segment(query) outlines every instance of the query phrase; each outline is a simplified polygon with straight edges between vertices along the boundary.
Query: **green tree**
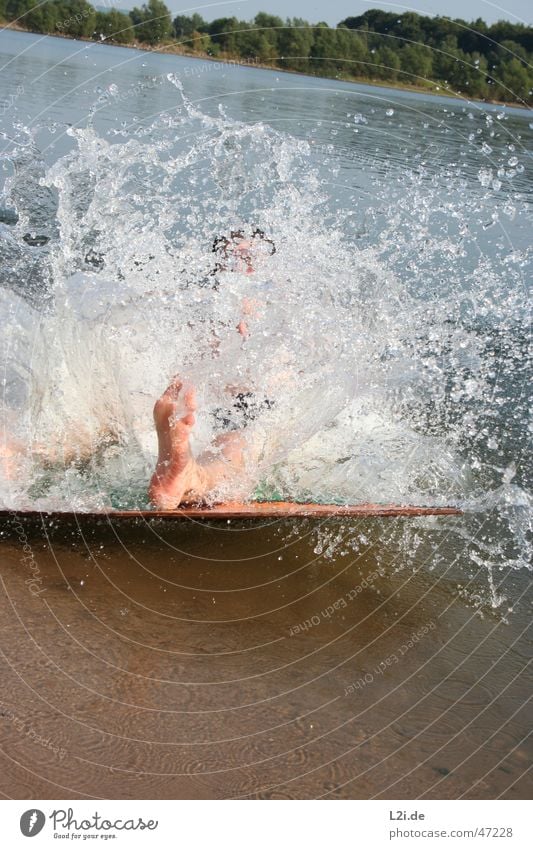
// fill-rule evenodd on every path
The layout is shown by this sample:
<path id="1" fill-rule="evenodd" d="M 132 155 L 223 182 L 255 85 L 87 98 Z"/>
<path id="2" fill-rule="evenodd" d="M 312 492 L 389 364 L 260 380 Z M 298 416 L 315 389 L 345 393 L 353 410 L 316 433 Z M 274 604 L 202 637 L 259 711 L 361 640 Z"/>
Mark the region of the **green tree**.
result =
<path id="1" fill-rule="evenodd" d="M 393 32 L 398 34 L 404 39 L 418 43 L 424 43 L 424 34 L 421 23 L 423 19 L 420 15 L 410 12 L 405 12 L 399 19 L 400 23 L 395 24 L 392 28 Z"/>
<path id="2" fill-rule="evenodd" d="M 373 9 L 366 11 L 363 15 L 347 18 L 338 25 L 343 25 L 350 29 L 358 29 L 362 28 L 382 33 L 390 31 L 398 19 L 398 15 L 393 13 L 385 12 L 381 10 Z"/>
<path id="3" fill-rule="evenodd" d="M 284 25 L 282 19 L 276 16 L 264 13 L 258 13 L 254 20 L 254 25 L 261 30 L 261 40 L 259 53 L 260 59 L 272 59 L 279 57 L 279 44 L 280 34 Z"/>
<path id="4" fill-rule="evenodd" d="M 213 46 L 209 34 L 205 32 L 195 30 L 190 34 L 189 38 L 185 40 L 184 47 L 194 53 L 206 53 L 209 55 L 213 55 Z"/>
<path id="5" fill-rule="evenodd" d="M 453 77 L 460 53 L 457 44 L 457 37 L 453 35 L 449 35 L 439 44 L 438 49 L 433 52 L 433 72 L 435 78 L 444 81 L 449 80 Z"/>
<path id="6" fill-rule="evenodd" d="M 339 70 L 342 70 L 342 63 L 337 62 L 338 52 L 337 34 L 336 29 L 330 28 L 326 23 L 322 22 L 313 28 L 313 40 L 310 52 L 310 57 L 313 61 L 311 66 L 318 74 L 323 73 L 334 73 Z"/>
<path id="7" fill-rule="evenodd" d="M 47 3 L 41 6 L 33 6 L 24 17 L 22 21 L 30 30 L 43 33 L 51 33 L 56 31 L 58 18 L 57 13 L 57 6 L 53 3 Z"/>
<path id="8" fill-rule="evenodd" d="M 533 75 L 529 74 L 526 68 L 521 61 L 515 58 L 511 58 L 500 63 L 497 67 L 494 76 L 496 83 L 496 91 L 499 98 L 506 101 L 513 101 L 522 100 L 527 102 L 529 92 L 533 84 Z"/>
<path id="9" fill-rule="evenodd" d="M 20 23 L 23 27 L 24 23 L 24 17 L 28 11 L 32 9 L 33 5 L 30 0 L 4 0 L 5 16 L 7 20 L 15 20 L 21 18 Z"/>
<path id="10" fill-rule="evenodd" d="M 458 45 L 461 50 L 467 53 L 472 53 L 476 52 L 483 53 L 487 46 L 487 25 L 482 19 L 478 18 L 474 23 L 464 28 L 458 35 Z"/>
<path id="11" fill-rule="evenodd" d="M 339 26 L 335 31 L 336 35 L 336 56 L 343 62 L 338 62 L 339 68 L 342 68 L 344 74 L 350 76 L 368 76 L 369 72 L 368 68 L 369 56 L 365 43 L 358 33 L 343 26 Z M 375 56 L 371 59 L 375 62 Z"/>
<path id="12" fill-rule="evenodd" d="M 398 73 L 401 67 L 400 57 L 399 53 L 386 45 L 378 50 L 374 57 L 376 63 L 375 74 L 380 79 L 393 81 L 398 79 Z"/>
<path id="13" fill-rule="evenodd" d="M 489 92 L 489 88 L 487 84 L 487 64 L 486 59 L 478 54 L 467 54 L 459 50 L 457 60 L 450 68 L 447 77 L 447 81 L 453 90 L 460 93 L 482 98 L 487 96 Z"/>
<path id="14" fill-rule="evenodd" d="M 136 7 L 130 13 L 130 17 L 134 25 L 134 29 L 135 37 L 140 41 L 152 45 L 160 43 L 169 37 L 172 31 L 172 24 L 169 10 L 162 0 L 149 0 L 149 3 L 143 5 L 141 9 Z"/>
<path id="15" fill-rule="evenodd" d="M 258 57 L 264 45 L 264 41 L 263 33 L 259 30 L 254 29 L 250 24 L 242 23 L 238 30 L 233 38 L 233 44 L 230 51 L 246 59 Z"/>
<path id="16" fill-rule="evenodd" d="M 419 78 L 430 79 L 432 74 L 432 55 L 429 49 L 417 44 L 407 44 L 401 50 L 399 54 L 401 65 L 401 69 L 407 73 Z M 411 80 L 415 83 L 420 81 L 416 79 Z"/>
<path id="17" fill-rule="evenodd" d="M 528 58 L 528 54 L 525 48 L 520 44 L 511 40 L 503 40 L 500 45 L 500 49 L 499 53 L 504 60 L 513 56 L 527 62 Z"/>
<path id="18" fill-rule="evenodd" d="M 237 48 L 239 31 L 244 26 L 248 26 L 240 23 L 235 17 L 229 18 L 226 17 L 215 20 L 209 24 L 209 32 L 212 42 L 219 46 L 220 50 L 229 53 L 234 54 L 238 52 Z"/>
<path id="19" fill-rule="evenodd" d="M 183 15 L 179 15 L 175 17 L 172 24 L 174 36 L 179 39 L 190 36 L 195 32 L 200 31 L 207 26 L 205 21 L 200 14 L 195 13 L 190 17 Z"/>
<path id="20" fill-rule="evenodd" d="M 473 97 L 480 99 L 485 99 L 489 96 L 488 73 L 488 66 L 486 58 L 477 52 L 475 52 L 469 55 L 470 63 L 466 72 L 465 83 L 466 88 L 462 90 L 467 92 Z"/>
<path id="21" fill-rule="evenodd" d="M 308 61 L 313 41 L 313 30 L 305 20 L 297 18 L 287 19 L 285 28 L 279 31 L 278 40 L 279 66 L 287 68 L 292 68 L 298 70 L 308 69 Z"/>
<path id="22" fill-rule="evenodd" d="M 134 36 L 134 32 L 131 19 L 128 15 L 111 8 L 110 12 L 97 12 L 94 32 L 97 38 L 103 37 L 107 40 L 125 44 L 133 41 Z"/>
<path id="23" fill-rule="evenodd" d="M 67 0 L 67 2 L 56 2 L 57 17 L 56 28 L 59 32 L 72 37 L 85 37 L 92 36 L 96 20 L 96 13 L 94 8 L 84 0 Z"/>

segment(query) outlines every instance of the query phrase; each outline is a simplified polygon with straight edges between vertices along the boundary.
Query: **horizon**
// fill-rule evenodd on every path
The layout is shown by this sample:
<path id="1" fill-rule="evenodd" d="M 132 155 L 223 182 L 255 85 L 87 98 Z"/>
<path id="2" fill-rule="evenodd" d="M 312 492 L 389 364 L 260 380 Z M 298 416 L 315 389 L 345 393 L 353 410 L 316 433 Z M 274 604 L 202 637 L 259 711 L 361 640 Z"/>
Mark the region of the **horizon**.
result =
<path id="1" fill-rule="evenodd" d="M 183 8 L 183 2 L 166 2 L 173 18 L 179 14 L 191 16 L 196 13 L 201 15 L 207 22 L 224 17 L 236 17 L 242 20 L 251 20 L 260 12 L 279 16 L 284 20 L 288 17 L 299 17 L 312 23 L 324 21 L 333 27 L 346 18 L 358 16 L 371 9 L 379 9 L 386 12 L 398 11 L 398 15 L 411 11 L 422 16 L 433 17 L 439 16 L 462 20 L 471 24 L 480 17 L 489 25 L 502 19 L 517 24 L 522 23 L 527 26 L 533 25 L 533 5 L 527 0 L 511 0 L 506 5 L 510 8 L 506 9 L 488 0 L 471 0 L 466 4 L 460 0 L 442 0 L 431 4 L 432 8 L 420 8 L 418 3 L 414 5 L 397 3 L 377 2 L 370 0 L 335 0 L 331 3 L 313 2 L 306 0 L 238 0 L 219 0 L 215 2 Z M 468 14 L 464 14 L 464 6 L 468 6 Z"/>
<path id="2" fill-rule="evenodd" d="M 312 24 L 324 21 L 334 28 L 347 17 L 356 17 L 372 9 L 378 9 L 388 13 L 398 9 L 398 15 L 411 11 L 422 16 L 431 17 L 446 17 L 473 23 L 480 17 L 489 25 L 501 20 L 517 24 L 522 23 L 526 26 L 533 26 L 533 5 L 525 0 L 512 0 L 512 8 L 507 10 L 487 0 L 470 0 L 468 6 L 474 9 L 466 15 L 459 13 L 464 4 L 457 0 L 442 0 L 443 10 L 425 8 L 421 9 L 415 6 L 367 0 L 335 0 L 333 5 L 338 8 L 338 12 L 324 14 L 322 3 L 314 2 L 310 4 L 300 0 L 289 0 L 289 4 L 279 0 L 219 0 L 215 2 L 186 8 L 177 0 L 170 2 L 165 2 L 173 18 L 179 15 L 191 16 L 196 13 L 201 15 L 207 22 L 223 17 L 236 17 L 242 20 L 251 20 L 260 12 L 275 15 L 283 19 L 295 17 L 300 17 Z M 131 12 L 134 7 L 144 3 L 134 3 L 128 4 L 117 0 L 116 4 L 109 2 L 91 4 L 99 11 L 108 11 L 112 8 L 127 13 Z"/>

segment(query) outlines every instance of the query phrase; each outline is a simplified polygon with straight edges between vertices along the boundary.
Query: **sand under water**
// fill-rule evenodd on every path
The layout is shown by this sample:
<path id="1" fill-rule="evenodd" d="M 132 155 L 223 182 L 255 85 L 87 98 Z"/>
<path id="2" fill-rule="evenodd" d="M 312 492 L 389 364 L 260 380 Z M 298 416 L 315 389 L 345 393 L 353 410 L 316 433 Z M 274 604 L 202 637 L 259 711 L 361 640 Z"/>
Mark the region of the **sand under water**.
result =
<path id="1" fill-rule="evenodd" d="M 385 519 L 346 525 L 329 521 L 314 529 L 308 522 L 217 525 L 160 523 L 84 525 L 82 520 L 66 527 L 16 525 L 2 547 L 2 736 L 4 792 L 11 797 L 56 798 L 528 798 L 531 793 L 529 735 L 530 717 L 527 669 L 532 644 L 527 638 L 531 601 L 525 584 L 506 575 L 499 589 L 517 593 L 514 610 L 480 612 L 468 599 L 476 581 L 460 583 L 448 568 L 433 568 L 434 549 L 420 551 L 417 570 L 402 568 L 403 551 L 383 546 L 381 539 L 407 520 Z M 440 519 L 434 533 L 445 551 L 458 519 Z M 336 541 L 335 558 L 328 557 L 315 540 L 318 533 Z M 338 550 L 357 536 L 360 552 Z M 21 562 L 21 545 L 27 540 L 32 558 Z"/>

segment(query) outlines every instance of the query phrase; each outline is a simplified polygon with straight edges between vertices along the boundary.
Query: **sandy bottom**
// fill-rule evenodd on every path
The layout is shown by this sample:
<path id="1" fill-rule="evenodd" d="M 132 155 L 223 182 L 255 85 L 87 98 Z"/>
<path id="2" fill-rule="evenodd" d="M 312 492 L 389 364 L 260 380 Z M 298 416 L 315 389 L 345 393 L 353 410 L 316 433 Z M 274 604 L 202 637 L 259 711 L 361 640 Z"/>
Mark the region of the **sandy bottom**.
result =
<path id="1" fill-rule="evenodd" d="M 524 670 L 533 648 L 524 635 L 532 600 L 527 594 L 503 623 L 501 611 L 480 613 L 458 593 L 457 583 L 425 569 L 396 571 L 398 552 L 382 575 L 375 574 L 381 524 L 401 519 L 357 521 L 372 542 L 367 554 L 344 553 L 332 560 L 315 553 L 316 540 L 308 520 L 266 521 L 262 526 L 140 523 L 136 525 L 2 526 L 1 593 L 0 793 L 9 798 L 355 798 L 531 798 L 533 782 L 526 774 L 533 753 L 528 745 L 530 680 Z"/>

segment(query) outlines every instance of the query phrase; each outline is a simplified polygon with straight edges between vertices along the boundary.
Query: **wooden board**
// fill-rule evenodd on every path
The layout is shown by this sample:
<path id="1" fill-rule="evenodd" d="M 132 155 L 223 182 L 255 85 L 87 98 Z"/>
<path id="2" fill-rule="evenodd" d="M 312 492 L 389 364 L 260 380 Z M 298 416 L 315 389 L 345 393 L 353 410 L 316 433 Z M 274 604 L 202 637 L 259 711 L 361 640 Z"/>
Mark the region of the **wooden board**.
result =
<path id="1" fill-rule="evenodd" d="M 63 520 L 107 519 L 111 521 L 122 519 L 218 520 L 239 519 L 257 520 L 264 519 L 300 517 L 313 518 L 344 517 L 364 518 L 369 517 L 393 517 L 461 515 L 462 511 L 454 507 L 436 507 L 426 506 L 364 503 L 353 505 L 343 505 L 289 502 L 253 502 L 243 503 L 235 502 L 206 506 L 184 506 L 171 511 L 151 510 L 117 510 L 80 512 L 64 511 L 36 511 L 22 510 L 16 511 L 0 510 L 0 519 L 18 518 L 51 518 Z"/>

